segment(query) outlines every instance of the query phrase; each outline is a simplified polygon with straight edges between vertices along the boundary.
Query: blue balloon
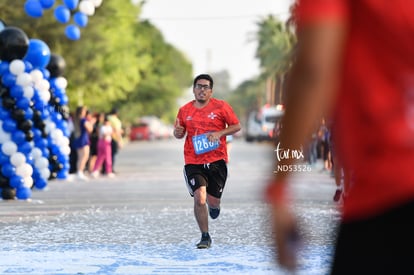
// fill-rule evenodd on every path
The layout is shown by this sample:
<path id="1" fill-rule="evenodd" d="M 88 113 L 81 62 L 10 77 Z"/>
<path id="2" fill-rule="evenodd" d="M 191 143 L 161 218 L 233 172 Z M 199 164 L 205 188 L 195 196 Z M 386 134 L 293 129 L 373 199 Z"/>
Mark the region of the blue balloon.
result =
<path id="1" fill-rule="evenodd" d="M 43 11 L 41 3 L 40 4 L 39 0 L 27 0 L 25 4 L 24 5 L 24 9 L 27 14 L 28 15 L 32 17 L 37 18 L 42 17 L 43 13 Z"/>
<path id="2" fill-rule="evenodd" d="M 5 120 L 9 118 L 10 118 L 10 113 L 9 111 L 4 109 L 5 108 L 0 107 L 0 120 L 4 121 Z"/>
<path id="3" fill-rule="evenodd" d="M 29 42 L 29 46 L 26 54 L 24 58 L 24 60 L 29 62 L 32 64 L 33 68 L 45 68 L 48 64 L 50 60 L 51 54 L 50 49 L 46 43 L 41 40 L 37 39 L 30 39 Z"/>
<path id="4" fill-rule="evenodd" d="M 63 166 L 67 166 L 65 164 L 69 162 L 69 156 L 63 154 L 59 154 L 58 157 L 58 159 L 57 159 L 59 163 L 63 163 L 65 165 Z M 69 163 L 68 166 L 67 168 L 69 168 Z"/>
<path id="5" fill-rule="evenodd" d="M 58 98 L 61 99 L 64 94 L 65 96 L 65 91 L 64 89 L 56 88 L 53 84 L 51 80 L 50 83 L 53 91 L 53 95 Z"/>
<path id="6" fill-rule="evenodd" d="M 21 98 L 23 96 L 24 92 L 23 87 L 19 85 L 14 85 L 14 86 L 10 88 L 10 95 L 17 99 L 17 98 Z"/>
<path id="7" fill-rule="evenodd" d="M 45 188 L 47 186 L 47 182 L 46 180 L 42 178 L 39 178 L 35 180 L 34 183 L 34 184 L 36 188 L 41 190 Z"/>
<path id="8" fill-rule="evenodd" d="M 9 162 L 10 158 L 9 156 L 4 154 L 5 153 L 0 152 L 0 163 L 2 166 L 7 163 L 11 163 Z"/>
<path id="9" fill-rule="evenodd" d="M 25 72 L 29 73 L 33 70 L 33 66 L 30 62 L 23 60 L 23 61 L 25 65 Z"/>
<path id="10" fill-rule="evenodd" d="M 59 113 L 54 112 L 56 113 L 56 120 L 58 121 L 62 121 L 63 119 L 62 115 Z M 55 124 L 60 125 L 58 123 Z"/>
<path id="11" fill-rule="evenodd" d="M 0 33 L 5 27 L 6 29 L 6 25 L 5 22 L 0 19 Z"/>
<path id="12" fill-rule="evenodd" d="M 45 9 L 50 9 L 55 4 L 55 0 L 40 0 L 40 3 L 44 10 Z"/>
<path id="13" fill-rule="evenodd" d="M 14 119 L 9 118 L 4 120 L 2 126 L 3 130 L 10 133 L 14 132 L 17 128 L 17 125 Z"/>
<path id="14" fill-rule="evenodd" d="M 49 70 L 45 68 L 41 68 L 40 71 L 42 72 L 44 79 L 48 79 L 50 78 L 50 74 Z"/>
<path id="15" fill-rule="evenodd" d="M 69 103 L 69 99 L 67 95 L 66 94 L 64 95 L 59 99 L 61 99 L 60 103 L 62 104 L 60 105 L 67 105 Z"/>
<path id="16" fill-rule="evenodd" d="M 28 98 L 24 97 L 23 97 L 19 99 L 18 99 L 16 103 L 16 106 L 20 108 L 20 109 L 27 110 L 30 106 L 31 102 Z"/>
<path id="17" fill-rule="evenodd" d="M 42 154 L 43 156 L 47 157 L 49 156 L 49 152 L 46 148 L 46 147 L 48 144 L 47 140 L 43 138 L 38 138 L 40 139 L 35 139 L 35 146 L 42 150 Z M 47 151 L 47 152 L 43 150 L 46 149 Z"/>
<path id="18" fill-rule="evenodd" d="M 18 148 L 18 152 L 20 152 L 26 155 L 30 153 L 32 149 L 32 144 L 31 146 L 30 142 L 24 141 L 23 143 L 19 144 Z"/>
<path id="19" fill-rule="evenodd" d="M 69 22 L 71 14 L 70 15 L 70 10 L 66 7 L 62 5 L 59 5 L 54 11 L 54 15 L 57 21 L 63 24 L 65 24 Z"/>
<path id="20" fill-rule="evenodd" d="M 61 169 L 57 174 L 56 178 L 57 177 L 59 179 L 66 179 L 68 177 L 69 173 L 69 171 L 68 171 L 69 169 Z"/>
<path id="21" fill-rule="evenodd" d="M 0 76 L 1 76 L 6 73 L 10 73 L 9 68 L 9 63 L 4 61 L 3 61 L 1 62 L 0 63 Z"/>
<path id="22" fill-rule="evenodd" d="M 34 108 L 37 110 L 43 110 L 45 106 L 44 102 L 40 99 L 35 99 L 34 102 Z"/>
<path id="23" fill-rule="evenodd" d="M 23 187 L 16 189 L 16 196 L 17 198 L 22 200 L 26 200 L 30 198 L 32 193 L 30 188 L 24 187 L 23 185 Z"/>
<path id="24" fill-rule="evenodd" d="M 63 1 L 65 5 L 68 9 L 72 10 L 76 9 L 77 5 L 78 7 L 79 0 L 65 0 Z"/>
<path id="25" fill-rule="evenodd" d="M 34 140 L 41 139 L 42 137 L 42 132 L 41 130 L 37 128 L 33 128 L 32 131 L 34 136 Z"/>
<path id="26" fill-rule="evenodd" d="M 26 136 L 24 132 L 20 130 L 15 130 L 12 134 L 11 138 L 13 142 L 14 142 L 18 145 L 22 143 L 26 140 Z"/>
<path id="27" fill-rule="evenodd" d="M 75 23 L 80 27 L 86 27 L 88 22 L 88 16 L 85 14 L 81 12 L 76 12 L 73 17 Z"/>
<path id="28" fill-rule="evenodd" d="M 26 163 L 30 165 L 34 166 L 34 159 L 32 154 L 30 153 L 24 156 L 26 156 Z M 35 169 L 34 171 L 36 171 Z"/>
<path id="29" fill-rule="evenodd" d="M 24 114 L 25 119 L 31 120 L 33 117 L 34 112 L 33 112 L 32 108 L 27 108 L 25 111 L 25 116 Z"/>
<path id="30" fill-rule="evenodd" d="M 46 143 L 42 149 L 41 147 L 42 155 L 43 157 L 48 158 L 50 156 L 50 152 L 48 148 L 46 148 L 47 144 L 47 140 L 45 139 L 43 139 L 45 142 Z"/>
<path id="31" fill-rule="evenodd" d="M 5 73 L 4 75 L 3 73 L 2 79 L 1 77 L 2 83 L 3 85 L 10 88 L 11 87 L 15 85 L 16 83 L 16 79 L 18 78 L 14 75 L 10 73 Z"/>
<path id="32" fill-rule="evenodd" d="M 16 168 L 10 163 L 4 163 L 1 168 L 1 171 L 4 176 L 8 178 L 11 178 L 14 174 L 15 176 Z"/>
<path id="33" fill-rule="evenodd" d="M 18 175 L 14 175 L 10 178 L 9 185 L 13 188 L 19 188 L 23 187 L 24 183 L 24 181 L 23 177 L 22 177 Z"/>
<path id="34" fill-rule="evenodd" d="M 41 118 L 44 120 L 48 119 L 50 115 L 50 111 L 46 108 L 43 108 L 41 115 Z"/>
<path id="35" fill-rule="evenodd" d="M 65 34 L 68 39 L 73 40 L 79 40 L 81 35 L 79 27 L 75 25 L 68 25 L 65 29 Z"/>

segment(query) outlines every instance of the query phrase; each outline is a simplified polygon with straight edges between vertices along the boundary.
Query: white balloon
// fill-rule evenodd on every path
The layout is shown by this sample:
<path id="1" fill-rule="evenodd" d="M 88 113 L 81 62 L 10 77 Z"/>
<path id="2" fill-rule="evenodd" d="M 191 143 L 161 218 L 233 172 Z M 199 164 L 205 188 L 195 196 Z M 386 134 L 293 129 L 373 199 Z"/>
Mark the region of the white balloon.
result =
<path id="1" fill-rule="evenodd" d="M 33 87 L 29 86 L 24 86 L 23 88 L 24 94 L 23 92 L 24 97 L 26 97 L 28 99 L 32 99 L 33 95 L 34 95 L 34 91 Z"/>
<path id="2" fill-rule="evenodd" d="M 60 138 L 59 138 L 56 143 L 58 143 L 56 144 L 60 147 L 61 151 L 63 147 L 68 146 L 70 142 L 68 138 L 64 136 Z"/>
<path id="3" fill-rule="evenodd" d="M 56 125 L 52 120 L 48 119 L 46 120 L 45 121 L 45 125 L 46 123 L 45 129 L 47 133 L 51 133 L 55 128 L 56 130 Z"/>
<path id="4" fill-rule="evenodd" d="M 41 99 L 45 102 L 46 102 L 46 103 L 50 101 L 51 95 L 49 91 L 47 90 L 39 90 L 39 94 Z"/>
<path id="5" fill-rule="evenodd" d="M 17 74 L 16 84 L 20 85 L 21 86 L 29 86 L 32 82 L 32 78 L 30 74 L 26 73 L 22 73 L 18 75 Z"/>
<path id="6" fill-rule="evenodd" d="M 24 73 L 25 69 L 25 65 L 23 61 L 21 60 L 16 59 L 11 62 L 9 66 L 9 69 L 12 74 L 17 75 Z"/>
<path id="7" fill-rule="evenodd" d="M 43 179 L 48 180 L 51 174 L 50 170 L 47 168 L 43 168 L 45 169 L 41 169 L 39 170 L 40 174 L 40 175 Z"/>
<path id="8" fill-rule="evenodd" d="M 61 77 L 56 78 L 56 82 L 55 82 L 57 87 L 61 89 L 66 89 L 66 88 L 68 84 L 67 79 L 63 77 L 59 76 Z"/>
<path id="9" fill-rule="evenodd" d="M 58 129 L 60 128 L 56 128 L 52 131 L 51 132 L 51 136 L 54 141 L 56 141 L 56 143 L 64 136 L 62 130 Z"/>
<path id="10" fill-rule="evenodd" d="M 32 71 L 31 70 L 30 74 L 32 77 L 32 81 L 35 83 L 37 83 L 43 79 L 43 74 L 40 70 L 36 69 Z"/>
<path id="11" fill-rule="evenodd" d="M 11 134 L 6 132 L 5 133 L 1 127 L 0 130 L 0 144 L 4 144 L 6 142 L 11 140 Z"/>
<path id="12" fill-rule="evenodd" d="M 47 158 L 43 157 L 42 157 L 40 158 L 39 158 L 35 160 L 35 164 L 36 168 L 41 169 L 47 168 L 49 166 L 49 162 Z"/>
<path id="13" fill-rule="evenodd" d="M 24 179 L 24 183 L 23 185 L 28 188 L 31 188 L 33 186 L 34 182 L 32 177 L 30 176 L 22 178 Z"/>
<path id="14" fill-rule="evenodd" d="M 17 152 L 17 145 L 12 141 L 6 141 L 6 142 L 2 144 L 2 148 L 3 153 L 10 156 Z"/>
<path id="15" fill-rule="evenodd" d="M 45 79 L 40 79 L 35 85 L 36 88 L 41 91 L 48 91 L 50 88 L 50 83 Z"/>
<path id="16" fill-rule="evenodd" d="M 62 154 L 67 156 L 70 155 L 71 150 L 70 147 L 71 146 L 67 146 L 62 148 L 61 149 Z"/>
<path id="17" fill-rule="evenodd" d="M 104 0 L 91 0 L 93 3 L 95 7 L 97 7 L 101 6 L 101 5 L 103 1 Z"/>
<path id="18" fill-rule="evenodd" d="M 17 167 L 25 163 L 26 162 L 26 158 L 24 154 L 20 152 L 16 152 L 11 156 L 10 161 L 13 165 Z"/>
<path id="19" fill-rule="evenodd" d="M 90 16 L 94 15 L 95 11 L 95 7 L 94 3 L 88 0 L 82 0 L 79 5 L 79 10 L 83 13 L 89 16 Z"/>
<path id="20" fill-rule="evenodd" d="M 33 148 L 32 149 L 31 153 L 32 155 L 34 160 L 35 160 L 42 157 L 42 152 L 39 148 L 35 147 Z"/>
<path id="21" fill-rule="evenodd" d="M 16 167 L 16 174 L 24 178 L 27 177 L 31 177 L 33 172 L 33 170 L 32 166 L 26 163 L 25 163 L 21 165 Z"/>

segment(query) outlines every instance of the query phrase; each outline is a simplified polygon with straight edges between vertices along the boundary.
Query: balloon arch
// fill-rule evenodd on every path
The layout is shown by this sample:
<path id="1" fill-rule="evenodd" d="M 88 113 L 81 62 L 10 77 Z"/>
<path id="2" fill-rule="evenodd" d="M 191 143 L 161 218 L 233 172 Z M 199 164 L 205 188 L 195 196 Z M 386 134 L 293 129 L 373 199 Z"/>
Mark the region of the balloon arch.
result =
<path id="1" fill-rule="evenodd" d="M 67 81 L 63 76 L 66 64 L 63 57 L 52 53 L 46 43 L 39 39 L 29 39 L 25 32 L 18 27 L 8 26 L 0 19 L 0 190 L 1 198 L 6 200 L 15 198 L 23 200 L 29 199 L 33 188 L 43 190 L 50 179 L 66 179 L 69 172 L 69 158 L 70 152 L 68 119 L 69 119 L 68 97 L 66 93 Z M 88 16 L 92 16 L 97 8 L 102 4 L 102 0 L 63 0 L 63 4 L 57 6 L 54 10 L 54 17 L 58 23 L 67 24 L 64 35 L 71 40 L 80 40 L 80 28 L 86 27 L 88 22 Z M 44 10 L 52 8 L 55 4 L 56 0 L 27 0 L 24 6 L 24 10 L 29 17 L 38 18 L 42 16 Z"/>

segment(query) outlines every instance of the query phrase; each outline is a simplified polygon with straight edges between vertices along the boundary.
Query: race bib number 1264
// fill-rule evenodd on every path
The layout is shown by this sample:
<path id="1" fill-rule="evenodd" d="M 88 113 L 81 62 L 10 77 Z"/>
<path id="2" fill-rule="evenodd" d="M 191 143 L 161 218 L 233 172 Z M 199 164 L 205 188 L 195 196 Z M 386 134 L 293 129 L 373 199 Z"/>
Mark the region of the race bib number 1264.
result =
<path id="1" fill-rule="evenodd" d="M 207 134 L 203 134 L 201 135 L 197 135 L 192 137 L 192 140 L 195 152 L 198 156 L 198 154 L 202 154 L 216 149 L 219 147 L 219 141 L 215 142 L 210 142 L 207 137 Z"/>

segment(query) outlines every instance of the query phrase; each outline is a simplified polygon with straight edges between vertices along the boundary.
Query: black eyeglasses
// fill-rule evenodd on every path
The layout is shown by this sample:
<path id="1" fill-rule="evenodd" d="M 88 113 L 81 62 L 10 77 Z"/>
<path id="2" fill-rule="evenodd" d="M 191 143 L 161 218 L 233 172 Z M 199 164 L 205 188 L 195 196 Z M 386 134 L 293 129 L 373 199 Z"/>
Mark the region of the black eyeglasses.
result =
<path id="1" fill-rule="evenodd" d="M 210 90 L 212 88 L 208 85 L 197 84 L 196 83 L 195 88 L 199 90 L 204 90 L 202 89 L 206 90 Z"/>

